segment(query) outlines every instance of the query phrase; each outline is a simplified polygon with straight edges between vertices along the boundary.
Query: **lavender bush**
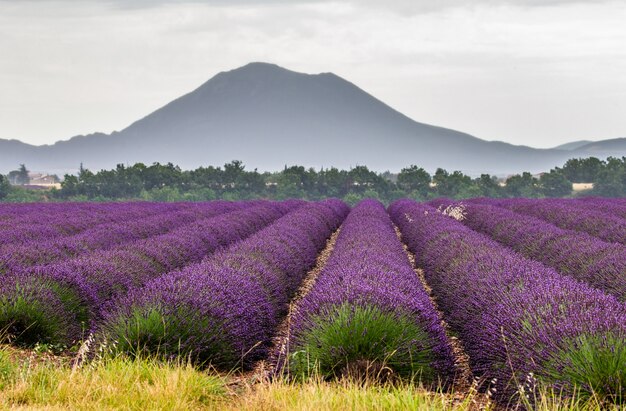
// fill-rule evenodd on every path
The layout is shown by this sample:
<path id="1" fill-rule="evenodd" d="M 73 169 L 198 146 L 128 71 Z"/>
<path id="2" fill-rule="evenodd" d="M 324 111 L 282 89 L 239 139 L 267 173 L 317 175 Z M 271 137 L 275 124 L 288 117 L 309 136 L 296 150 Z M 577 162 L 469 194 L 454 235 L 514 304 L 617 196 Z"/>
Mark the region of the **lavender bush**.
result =
<path id="1" fill-rule="evenodd" d="M 447 381 L 454 371 L 452 352 L 439 318 L 426 292 L 423 288 L 395 232 L 391 221 L 382 204 L 374 200 L 364 200 L 353 209 L 343 225 L 332 255 L 310 291 L 297 306 L 290 328 L 289 353 L 290 371 L 297 375 L 305 375 L 312 371 L 320 372 L 325 377 L 362 372 L 377 373 L 385 366 L 392 373 L 403 377 L 420 379 L 424 382 Z"/>
<path id="2" fill-rule="evenodd" d="M 497 386 L 500 398 L 506 401 L 529 376 L 568 392 L 576 390 L 614 402 L 623 401 L 626 395 L 626 306 L 615 298 L 576 280 L 561 275 L 539 263 L 524 258 L 483 235 L 473 231 L 456 220 L 438 213 L 434 208 L 408 200 L 401 200 L 389 206 L 392 219 L 399 226 L 408 245 L 426 271 L 426 277 L 449 324 L 459 335 L 469 356 L 472 370 L 477 376 L 484 378 L 497 378 Z"/>
<path id="3" fill-rule="evenodd" d="M 596 210 L 583 209 L 572 205 L 572 200 L 541 200 L 519 199 L 512 199 L 510 200 L 500 200 L 494 204 L 507 208 L 516 212 L 537 217 L 556 225 L 560 228 L 588 233 L 605 241 L 626 244 L 626 221 L 624 218 Z"/>
<path id="4" fill-rule="evenodd" d="M 600 211 L 606 213 L 624 218 L 626 218 L 626 203 L 612 198 L 590 197 L 584 197 L 571 202 L 572 205 L 590 210 Z"/>
<path id="5" fill-rule="evenodd" d="M 105 316 L 102 332 L 108 339 L 117 341 L 117 350 L 135 355 L 157 355 L 163 357 L 182 356 L 204 365 L 209 363 L 218 368 L 227 370 L 240 366 L 248 367 L 266 354 L 272 336 L 281 318 L 285 315 L 289 300 L 307 272 L 315 263 L 317 254 L 324 246 L 327 239 L 343 220 L 349 208 L 339 200 L 327 200 L 319 203 L 310 203 L 283 217 L 244 241 L 218 253 L 203 262 L 155 279 L 142 288 L 137 288 L 120 300 L 113 303 Z"/>
<path id="6" fill-rule="evenodd" d="M 561 229 L 543 220 L 530 216 L 516 213 L 510 210 L 492 206 L 486 203 L 463 203 L 465 217 L 461 222 L 476 231 L 481 232 L 531 259 L 536 260 L 556 269 L 559 273 L 573 277 L 615 296 L 622 301 L 626 301 L 626 246 L 614 243 L 608 243 L 585 233 Z M 440 199 L 430 203 L 445 207 L 460 203 L 450 200 Z"/>
<path id="7" fill-rule="evenodd" d="M 109 249 L 114 246 L 165 233 L 179 226 L 191 223 L 201 218 L 213 217 L 229 211 L 240 209 L 245 206 L 240 203 L 218 202 L 220 203 L 207 203 L 201 208 L 190 210 L 173 211 L 131 221 L 99 225 L 75 235 L 52 239 L 47 241 L 31 242 L 24 244 L 11 244 L 0 247 L 0 274 L 20 271 L 33 266 L 48 264 L 79 256 L 95 250 Z"/>
<path id="8" fill-rule="evenodd" d="M 36 267 L 29 270 L 5 276 L 0 286 L 0 329 L 7 328 L 16 343 L 31 344 L 38 342 L 69 345 L 81 338 L 82 333 L 95 325 L 106 302 L 124 295 L 129 289 L 139 286 L 171 269 L 178 269 L 198 261 L 218 249 L 248 236 L 301 204 L 293 203 L 289 205 L 281 204 L 263 204 L 201 220 L 165 234 L 138 241 L 114 250 L 96 252 L 89 255 L 52 265 Z M 31 306 L 29 310 L 22 309 L 26 305 Z M 53 330 L 48 333 L 39 330 Z"/>
<path id="9" fill-rule="evenodd" d="M 0 219 L 0 244 L 3 246 L 7 244 L 21 244 L 30 242 L 55 239 L 76 234 L 98 227 L 105 228 L 109 225 L 127 222 L 160 214 L 186 210 L 193 211 L 192 207 L 184 203 L 166 203 L 160 204 L 138 203 L 129 203 L 123 208 L 118 205 L 103 205 L 100 209 L 92 210 L 88 213 L 81 209 L 75 210 L 71 204 L 68 208 L 76 212 L 71 214 L 58 212 L 51 212 L 44 210 L 43 215 L 28 213 L 25 218 L 16 218 L 5 220 Z M 34 207 L 30 205 L 21 205 L 25 208 Z"/>

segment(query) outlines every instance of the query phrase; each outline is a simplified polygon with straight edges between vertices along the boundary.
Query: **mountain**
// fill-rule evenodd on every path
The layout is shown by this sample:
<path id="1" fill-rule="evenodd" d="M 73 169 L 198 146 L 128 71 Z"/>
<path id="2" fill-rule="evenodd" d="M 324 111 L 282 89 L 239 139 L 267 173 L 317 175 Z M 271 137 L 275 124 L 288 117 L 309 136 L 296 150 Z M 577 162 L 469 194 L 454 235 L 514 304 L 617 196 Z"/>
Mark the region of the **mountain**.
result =
<path id="1" fill-rule="evenodd" d="M 554 147 L 554 149 L 561 150 L 574 150 L 584 146 L 593 142 L 589 140 L 578 140 L 580 141 L 575 141 L 559 145 L 559 146 Z"/>
<path id="2" fill-rule="evenodd" d="M 574 150 L 578 155 L 582 154 L 591 155 L 598 157 L 614 156 L 619 157 L 626 156 L 626 138 L 617 138 L 615 139 L 611 139 L 594 142 L 590 142 Z"/>
<path id="3" fill-rule="evenodd" d="M 294 72 L 268 63 L 251 63 L 235 70 L 219 73 L 195 90 L 173 101 L 119 132 L 79 136 L 47 146 L 33 146 L 14 141 L 0 140 L 0 172 L 6 172 L 24 162 L 30 169 L 59 173 L 76 170 L 81 162 L 89 169 L 113 168 L 117 163 L 154 162 L 172 162 L 186 169 L 209 165 L 221 165 L 234 159 L 242 160 L 249 169 L 278 170 L 285 165 L 346 168 L 365 164 L 373 170 L 396 170 L 415 163 L 433 172 L 437 167 L 462 171 L 474 175 L 482 173 L 503 174 L 523 171 L 540 172 L 561 164 L 574 154 L 584 156 L 584 146 L 572 151 L 516 146 L 502 142 L 488 142 L 461 132 L 417 122 L 398 112 L 351 83 L 331 73 L 312 75 Z M 618 145 L 601 152 L 617 151 L 624 153 L 623 147 Z M 590 151 L 600 143 L 590 143 Z"/>

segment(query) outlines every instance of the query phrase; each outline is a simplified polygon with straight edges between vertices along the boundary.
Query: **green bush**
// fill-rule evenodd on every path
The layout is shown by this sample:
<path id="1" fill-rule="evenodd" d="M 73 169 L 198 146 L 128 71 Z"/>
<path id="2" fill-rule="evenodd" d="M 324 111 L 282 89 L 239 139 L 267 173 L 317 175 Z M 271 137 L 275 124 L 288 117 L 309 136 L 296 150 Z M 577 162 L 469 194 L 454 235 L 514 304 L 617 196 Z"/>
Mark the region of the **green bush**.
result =
<path id="1" fill-rule="evenodd" d="M 547 367 L 546 379 L 558 385 L 560 382 L 567 381 L 574 386 L 580 397 L 585 398 L 594 397 L 609 403 L 626 404 L 626 366 L 626 347 L 623 337 L 615 336 L 602 337 L 592 336 L 586 337 L 582 336 L 571 342 L 568 349 L 561 351 L 556 360 Z"/>
<path id="2" fill-rule="evenodd" d="M 429 335 L 416 324 L 411 318 L 381 311 L 378 307 L 367 306 L 363 307 L 344 304 L 334 308 L 333 313 L 313 318 L 314 326 L 307 330 L 292 351 L 290 365 L 290 371 L 297 375 L 305 377 L 318 373 L 325 378 L 341 376 L 357 376 L 365 374 L 378 378 L 387 373 L 411 379 L 415 378 L 427 382 L 432 382 L 436 372 L 431 368 L 433 353 L 429 350 L 415 350 L 416 341 L 429 340 Z"/>

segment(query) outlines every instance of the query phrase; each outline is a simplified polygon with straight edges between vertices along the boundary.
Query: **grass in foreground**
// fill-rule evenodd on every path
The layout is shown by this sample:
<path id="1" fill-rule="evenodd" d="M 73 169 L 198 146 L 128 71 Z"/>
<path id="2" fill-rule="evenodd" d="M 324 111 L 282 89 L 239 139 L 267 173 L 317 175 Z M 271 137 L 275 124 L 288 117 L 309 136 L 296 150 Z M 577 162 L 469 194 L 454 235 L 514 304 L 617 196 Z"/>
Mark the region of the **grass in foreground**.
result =
<path id="1" fill-rule="evenodd" d="M 254 383 L 252 377 L 233 375 L 221 376 L 200 371 L 186 363 L 166 364 L 152 360 L 130 359 L 122 357 L 96 360 L 73 370 L 71 361 L 45 354 L 17 350 L 6 347 L 0 349 L 0 409 L 91 410 L 123 409 L 128 410 L 208 410 L 216 409 L 244 410 L 401 410 L 406 409 L 429 410 L 460 410 L 499 409 L 473 387 L 466 392 L 446 393 L 429 391 L 410 383 L 384 384 L 365 383 L 343 380 L 328 382 L 313 378 L 304 383 L 281 380 Z M 535 410 L 596 410 L 601 408 L 596 400 L 583 398 L 563 399 L 556 393 L 545 391 L 537 396 Z"/>
<path id="2" fill-rule="evenodd" d="M 209 375 L 198 371 L 189 364 L 166 364 L 150 360 L 133 360 L 121 357 L 101 360 L 73 369 L 70 363 L 56 364 L 49 361 L 42 361 L 35 355 L 25 358 L 19 358 L 19 352 L 0 351 L 0 375 L 5 375 L 4 384 L 0 392 L 0 409 L 12 408 L 39 409 L 73 409 L 77 410 L 114 409 L 149 410 L 156 409 L 179 410 L 189 410 L 207 408 L 219 404 L 226 394 L 226 383 L 221 377 Z M 10 371 L 2 372 L 3 368 Z"/>
<path id="3" fill-rule="evenodd" d="M 226 409 L 267 410 L 427 410 L 463 410 L 492 409 L 491 405 L 486 402 L 486 398 L 475 391 L 458 396 L 433 392 L 411 384 L 365 384 L 344 379 L 333 382 L 324 382 L 315 378 L 303 383 L 297 382 L 289 382 L 282 380 L 243 387 L 241 393 L 226 405 Z"/>

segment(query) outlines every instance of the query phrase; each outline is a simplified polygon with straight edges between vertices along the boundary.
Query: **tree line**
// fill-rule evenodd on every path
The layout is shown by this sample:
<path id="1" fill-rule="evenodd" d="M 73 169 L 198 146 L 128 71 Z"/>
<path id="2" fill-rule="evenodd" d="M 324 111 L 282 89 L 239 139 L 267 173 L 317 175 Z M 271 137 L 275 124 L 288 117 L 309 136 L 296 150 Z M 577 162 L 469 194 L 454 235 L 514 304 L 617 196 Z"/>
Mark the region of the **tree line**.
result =
<path id="1" fill-rule="evenodd" d="M 313 200 L 335 197 L 354 203 L 365 197 L 376 198 L 386 202 L 405 197 L 423 200 L 444 196 L 457 199 L 476 197 L 573 197 L 572 183 L 593 183 L 593 190 L 586 190 L 584 194 L 613 197 L 626 196 L 626 157 L 603 160 L 591 157 L 583 159 L 571 159 L 564 164 L 536 177 L 526 172 L 502 179 L 486 174 L 473 178 L 459 171 L 450 172 L 439 167 L 432 175 L 419 166 L 413 165 L 403 168 L 398 174 L 373 172 L 365 166 L 358 166 L 348 170 L 333 168 L 317 170 L 300 166 L 286 166 L 279 172 L 260 172 L 256 170 L 247 170 L 242 162 L 236 160 L 219 167 L 209 166 L 185 171 L 170 163 L 146 165 L 139 162 L 131 166 L 119 165 L 114 169 L 93 172 L 81 166 L 78 175 L 65 174 L 60 188 L 46 192 L 46 199 L 96 201 L 141 199 L 159 201 L 202 201 L 218 199 L 237 200 L 261 198 L 277 199 L 298 198 Z M 10 199 L 11 187 L 5 177 L 0 177 L 0 198 Z"/>

